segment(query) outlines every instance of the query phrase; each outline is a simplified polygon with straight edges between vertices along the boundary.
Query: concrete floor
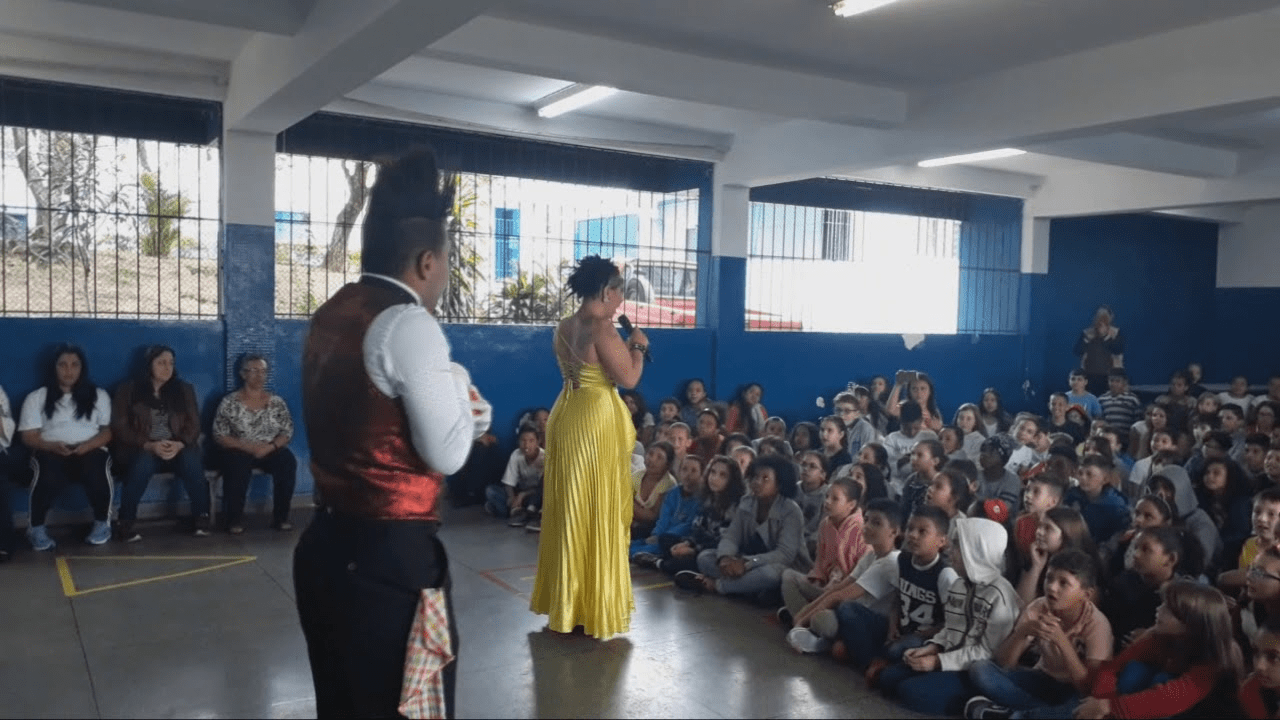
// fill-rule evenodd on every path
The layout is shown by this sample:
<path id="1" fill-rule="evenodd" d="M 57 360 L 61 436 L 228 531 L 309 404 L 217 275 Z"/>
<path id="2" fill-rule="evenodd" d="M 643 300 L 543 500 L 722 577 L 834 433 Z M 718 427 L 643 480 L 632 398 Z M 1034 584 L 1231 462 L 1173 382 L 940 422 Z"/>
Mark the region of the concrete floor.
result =
<path id="1" fill-rule="evenodd" d="M 203 540 L 177 534 L 169 521 L 143 526 L 144 542 L 88 547 L 73 528 L 57 529 L 58 554 L 21 551 L 0 572 L 0 716 L 18 718 L 91 717 L 314 717 L 313 693 L 304 644 L 293 602 L 290 556 L 298 534 L 269 531 L 263 516 L 237 539 L 222 533 Z M 824 657 L 800 657 L 786 646 L 781 629 L 765 609 L 717 597 L 698 597 L 673 589 L 661 574 L 638 570 L 633 574 L 637 606 L 630 634 L 607 642 L 546 632 L 545 619 L 527 611 L 527 596 L 535 570 L 537 536 L 509 528 L 472 507 L 449 511 L 442 536 L 450 554 L 460 626 L 459 717 L 698 717 L 913 717 L 909 712 L 869 691 L 855 672 Z"/>

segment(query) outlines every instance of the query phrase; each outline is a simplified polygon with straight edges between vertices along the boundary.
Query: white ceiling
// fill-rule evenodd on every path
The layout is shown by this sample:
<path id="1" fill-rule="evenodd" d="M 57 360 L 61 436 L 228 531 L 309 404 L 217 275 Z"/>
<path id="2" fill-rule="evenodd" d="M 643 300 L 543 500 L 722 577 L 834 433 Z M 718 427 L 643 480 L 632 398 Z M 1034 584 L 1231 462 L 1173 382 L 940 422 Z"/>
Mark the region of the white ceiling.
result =
<path id="1" fill-rule="evenodd" d="M 1222 206 L 1280 197 L 1280 0 L 904 0 L 856 18 L 836 18 L 825 0 L 483 0 L 448 3 L 396 0 L 8 0 L 0 4 L 0 74 L 222 100 L 230 127 L 274 133 L 315 111 L 327 109 L 716 161 L 720 182 L 749 185 L 816 176 L 870 177 L 1027 197 L 1029 212 L 1050 214 Z M 593 106 L 551 121 L 535 117 L 533 101 L 575 82 L 613 85 L 622 91 Z M 1022 158 L 926 171 L 913 167 L 919 159 L 1007 145 L 1033 151 Z M 1135 186 L 1146 188 L 1128 199 L 1090 189 Z"/>

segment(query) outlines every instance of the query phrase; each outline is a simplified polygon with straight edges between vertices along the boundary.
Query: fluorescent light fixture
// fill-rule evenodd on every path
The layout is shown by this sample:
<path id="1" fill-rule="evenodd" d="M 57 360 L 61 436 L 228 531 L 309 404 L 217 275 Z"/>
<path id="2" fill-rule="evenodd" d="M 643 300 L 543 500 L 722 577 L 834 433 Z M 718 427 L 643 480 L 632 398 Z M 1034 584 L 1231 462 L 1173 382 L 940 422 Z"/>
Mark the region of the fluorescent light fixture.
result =
<path id="1" fill-rule="evenodd" d="M 1023 155 L 1026 151 L 1013 148 L 1003 148 L 986 151 L 945 157 L 920 161 L 918 167 L 936 167 L 954 164 L 973 162 Z"/>
<path id="2" fill-rule="evenodd" d="M 840 17 L 848 17 L 864 13 L 895 2 L 897 0 L 839 0 L 831 5 L 833 12 Z"/>
<path id="3" fill-rule="evenodd" d="M 538 116 L 546 118 L 552 118 L 576 110 L 614 94 L 617 90 L 611 87 L 575 84 L 539 99 L 534 103 Z"/>

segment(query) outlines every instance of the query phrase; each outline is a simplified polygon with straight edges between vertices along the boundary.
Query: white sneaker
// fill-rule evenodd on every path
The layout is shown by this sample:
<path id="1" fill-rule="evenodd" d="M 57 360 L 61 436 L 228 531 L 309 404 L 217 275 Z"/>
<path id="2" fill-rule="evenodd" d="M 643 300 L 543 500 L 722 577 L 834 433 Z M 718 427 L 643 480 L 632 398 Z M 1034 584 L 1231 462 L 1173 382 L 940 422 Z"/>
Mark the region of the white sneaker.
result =
<path id="1" fill-rule="evenodd" d="M 791 629 L 787 635 L 787 642 L 797 651 L 804 654 L 814 654 L 823 652 L 829 649 L 832 642 L 817 635 L 807 628 L 800 627 Z"/>

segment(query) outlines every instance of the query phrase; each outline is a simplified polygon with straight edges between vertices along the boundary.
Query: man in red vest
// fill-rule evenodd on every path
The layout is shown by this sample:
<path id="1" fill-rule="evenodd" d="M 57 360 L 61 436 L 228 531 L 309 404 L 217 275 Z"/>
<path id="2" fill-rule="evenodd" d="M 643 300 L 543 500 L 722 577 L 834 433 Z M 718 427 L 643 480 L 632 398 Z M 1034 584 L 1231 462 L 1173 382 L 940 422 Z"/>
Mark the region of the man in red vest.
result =
<path id="1" fill-rule="evenodd" d="M 467 371 L 451 361 L 449 345 L 433 312 L 448 282 L 450 249 L 446 223 L 453 196 L 452 184 L 442 183 L 433 152 L 423 147 L 380 167 L 363 229 L 362 278 L 342 288 L 314 313 L 305 347 L 303 365 L 303 398 L 312 469 L 323 503 L 294 550 L 294 578 L 299 614 L 307 642 L 319 717 L 397 717 L 410 635 L 428 588 L 441 588 L 448 613 L 448 650 L 457 655 L 457 633 L 449 596 L 450 581 L 445 550 L 437 536 L 443 477 L 462 468 L 473 441 L 489 427 L 489 408 L 471 386 Z M 453 717 L 456 660 L 447 664 L 434 685 L 448 717 Z"/>

